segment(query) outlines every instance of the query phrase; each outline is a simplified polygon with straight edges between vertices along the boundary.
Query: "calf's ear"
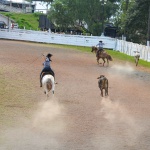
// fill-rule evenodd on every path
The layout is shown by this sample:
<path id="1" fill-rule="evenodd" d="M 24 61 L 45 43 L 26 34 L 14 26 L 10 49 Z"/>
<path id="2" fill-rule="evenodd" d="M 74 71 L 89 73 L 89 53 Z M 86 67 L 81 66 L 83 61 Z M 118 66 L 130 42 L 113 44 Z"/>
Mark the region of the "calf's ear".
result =
<path id="1" fill-rule="evenodd" d="M 100 75 L 100 78 L 104 77 L 104 75 Z"/>
<path id="2" fill-rule="evenodd" d="M 101 77 L 96 78 L 99 79 Z"/>

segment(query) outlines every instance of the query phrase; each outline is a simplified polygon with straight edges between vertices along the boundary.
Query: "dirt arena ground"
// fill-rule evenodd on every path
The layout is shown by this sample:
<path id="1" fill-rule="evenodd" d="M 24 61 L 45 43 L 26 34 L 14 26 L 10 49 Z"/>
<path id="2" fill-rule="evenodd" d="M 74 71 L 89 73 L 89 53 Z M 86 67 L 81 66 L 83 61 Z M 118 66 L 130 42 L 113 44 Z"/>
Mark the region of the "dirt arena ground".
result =
<path id="1" fill-rule="evenodd" d="M 122 62 L 114 59 L 110 64 L 109 67 L 102 67 L 101 65 L 97 65 L 95 55 L 91 53 L 78 51 L 62 48 L 58 48 L 45 44 L 0 40 L 0 126 L 0 150 L 150 150 L 150 70 L 139 66 L 136 68 L 134 63 Z M 42 53 L 46 54 L 50 52 L 53 54 L 51 66 L 55 72 L 57 84 L 55 89 L 55 93 L 54 97 L 51 92 L 48 101 L 42 90 L 39 85 L 39 75 L 42 69 L 43 58 L 42 57 Z M 104 98 L 101 97 L 97 78 L 101 73 L 109 79 L 109 96 Z"/>

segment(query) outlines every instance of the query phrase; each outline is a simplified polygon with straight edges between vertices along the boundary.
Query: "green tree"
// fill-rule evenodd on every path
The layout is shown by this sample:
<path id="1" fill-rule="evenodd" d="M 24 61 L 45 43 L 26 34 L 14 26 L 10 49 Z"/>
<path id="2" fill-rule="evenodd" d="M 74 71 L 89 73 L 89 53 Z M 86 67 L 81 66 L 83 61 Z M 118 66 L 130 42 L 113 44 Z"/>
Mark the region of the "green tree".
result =
<path id="1" fill-rule="evenodd" d="M 70 11 L 70 9 L 67 4 L 65 0 L 59 1 L 61 0 L 56 0 L 55 3 L 52 4 L 49 15 L 48 16 L 50 19 L 60 31 L 65 31 L 68 27 L 69 26 L 74 25 L 73 20 L 73 12 Z"/>
<path id="2" fill-rule="evenodd" d="M 62 29 L 73 25 L 76 26 L 77 24 L 82 26 L 84 24 L 82 23 L 87 24 L 88 28 L 89 31 L 94 35 L 101 35 L 102 31 L 102 24 L 104 20 L 104 23 L 109 23 L 112 16 L 115 15 L 116 11 L 118 8 L 119 7 L 117 2 L 120 0 L 107 0 L 106 4 L 104 5 L 103 6 L 103 1 L 97 0 L 82 0 L 84 1 L 78 0 L 56 0 L 52 3 L 49 15 L 50 19 L 57 25 Z"/>
<path id="3" fill-rule="evenodd" d="M 121 0 L 121 6 L 119 12 L 118 18 L 116 19 L 115 23 L 120 29 L 120 34 L 125 34 L 127 38 L 128 41 L 136 42 L 137 43 L 146 44 L 146 40 L 150 40 L 150 19 L 149 11 L 147 10 L 150 10 L 150 0 Z"/>
<path id="4" fill-rule="evenodd" d="M 141 0 L 135 0 L 135 4 L 133 5 L 132 6 L 129 10 L 127 15 L 127 19 L 125 23 L 125 27 L 128 28 L 128 36 L 129 40 L 134 40 L 132 41 L 140 43 L 144 44 L 146 43 L 148 28 L 148 23 L 149 13 L 148 9 L 149 11 L 150 2 L 149 0 L 145 0 L 139 1 Z"/>

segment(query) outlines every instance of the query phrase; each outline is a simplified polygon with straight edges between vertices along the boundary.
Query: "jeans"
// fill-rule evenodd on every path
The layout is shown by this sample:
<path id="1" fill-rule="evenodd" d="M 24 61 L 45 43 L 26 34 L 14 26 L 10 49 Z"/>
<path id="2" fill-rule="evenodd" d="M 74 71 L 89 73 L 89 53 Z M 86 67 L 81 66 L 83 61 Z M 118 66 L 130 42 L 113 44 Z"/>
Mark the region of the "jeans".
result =
<path id="1" fill-rule="evenodd" d="M 103 50 L 103 48 L 99 48 L 97 51 L 96 56 L 97 58 L 100 52 L 101 53 Z"/>

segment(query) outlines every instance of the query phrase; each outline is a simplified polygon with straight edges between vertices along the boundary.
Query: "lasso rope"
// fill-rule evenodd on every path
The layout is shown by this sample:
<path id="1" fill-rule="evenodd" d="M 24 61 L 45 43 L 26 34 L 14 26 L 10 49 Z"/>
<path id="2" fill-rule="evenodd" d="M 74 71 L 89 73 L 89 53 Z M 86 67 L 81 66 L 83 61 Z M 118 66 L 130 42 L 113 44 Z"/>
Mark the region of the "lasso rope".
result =
<path id="1" fill-rule="evenodd" d="M 36 61 L 42 56 L 46 56 L 43 54 L 41 54 L 41 55 L 31 62 L 32 65 L 35 61 Z"/>

